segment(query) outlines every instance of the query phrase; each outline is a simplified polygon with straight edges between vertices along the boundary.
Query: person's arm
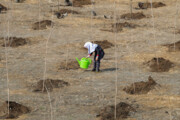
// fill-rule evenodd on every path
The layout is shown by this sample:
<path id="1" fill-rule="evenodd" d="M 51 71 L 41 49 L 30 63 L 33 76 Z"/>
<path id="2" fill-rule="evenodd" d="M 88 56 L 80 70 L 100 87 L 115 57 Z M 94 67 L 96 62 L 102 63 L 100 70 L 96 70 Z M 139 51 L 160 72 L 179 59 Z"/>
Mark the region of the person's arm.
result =
<path id="1" fill-rule="evenodd" d="M 90 56 L 94 53 L 92 53 L 90 54 L 85 58 L 91 57 Z"/>
<path id="2" fill-rule="evenodd" d="M 100 51 L 97 47 L 96 49 L 97 53 L 96 58 L 96 62 L 98 60 Z"/>

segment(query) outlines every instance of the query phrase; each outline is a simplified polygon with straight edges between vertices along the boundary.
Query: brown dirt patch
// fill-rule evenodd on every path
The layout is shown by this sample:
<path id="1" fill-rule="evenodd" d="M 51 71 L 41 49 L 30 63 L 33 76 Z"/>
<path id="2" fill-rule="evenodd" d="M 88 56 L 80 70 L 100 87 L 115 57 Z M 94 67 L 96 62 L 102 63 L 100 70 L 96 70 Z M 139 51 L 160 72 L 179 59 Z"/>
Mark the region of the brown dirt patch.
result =
<path id="1" fill-rule="evenodd" d="M 180 28 L 178 31 L 177 29 L 175 33 L 177 34 L 180 34 Z"/>
<path id="2" fill-rule="evenodd" d="M 17 1 L 19 0 L 14 1 L 17 3 L 21 3 L 25 2 L 25 0 L 21 0 Z"/>
<path id="3" fill-rule="evenodd" d="M 171 69 L 169 68 L 172 68 L 174 64 L 170 61 L 163 58 L 153 58 L 153 59 L 147 62 L 148 63 L 143 63 L 148 66 L 149 66 L 152 72 L 167 72 Z"/>
<path id="4" fill-rule="evenodd" d="M 138 3 L 138 5 L 140 9 L 144 9 L 151 8 L 151 3 Z M 153 2 L 152 5 L 153 8 L 163 7 L 167 5 L 161 2 Z"/>
<path id="5" fill-rule="evenodd" d="M 25 45 L 28 43 L 28 39 L 23 38 L 11 37 L 10 36 L 9 41 L 7 37 L 6 39 L 6 46 L 3 40 L 3 38 L 0 39 L 2 40 L 1 43 L 4 48 L 5 46 L 10 47 L 17 47 Z"/>
<path id="6" fill-rule="evenodd" d="M 94 43 L 99 45 L 103 48 L 101 49 L 105 49 L 110 48 L 114 46 L 114 44 L 113 44 L 107 40 L 102 40 L 104 41 L 94 41 Z"/>
<path id="7" fill-rule="evenodd" d="M 135 112 L 135 109 L 130 105 L 126 103 L 122 102 L 120 102 L 120 103 L 116 105 L 116 109 L 117 113 L 116 116 L 118 120 L 126 118 L 129 116 L 129 112 Z M 99 117 L 102 119 L 100 120 L 115 120 L 114 115 L 115 107 L 114 105 L 112 106 L 108 106 L 101 110 L 99 114 L 96 116 Z"/>
<path id="8" fill-rule="evenodd" d="M 141 12 L 137 12 L 139 13 L 132 13 L 132 16 L 131 13 L 128 13 L 121 15 L 121 19 L 127 19 L 125 20 L 134 19 L 141 19 L 147 17 Z"/>
<path id="9" fill-rule="evenodd" d="M 128 23 L 129 22 L 125 22 L 123 23 L 119 23 L 113 24 L 111 25 L 112 29 L 111 30 L 101 29 L 102 31 L 115 32 L 119 32 L 123 31 L 123 28 L 135 28 L 138 26 L 136 24 Z"/>
<path id="10" fill-rule="evenodd" d="M 66 61 L 62 62 L 59 67 L 59 70 L 63 69 L 66 70 L 73 70 L 81 68 L 80 67 L 77 61 L 75 60 L 68 60 L 67 64 Z"/>
<path id="11" fill-rule="evenodd" d="M 69 83 L 62 80 L 57 80 L 48 79 L 44 80 L 41 80 L 38 82 L 37 83 L 34 87 L 33 92 L 47 92 L 48 89 L 48 92 L 52 92 L 53 90 L 53 88 L 61 88 L 69 85 Z"/>
<path id="12" fill-rule="evenodd" d="M 150 90 L 154 89 L 155 85 L 157 85 L 157 84 L 150 75 L 147 82 L 140 81 L 142 82 L 136 82 L 127 87 L 126 87 L 122 90 L 126 92 L 126 93 L 133 94 L 147 94 Z"/>
<path id="13" fill-rule="evenodd" d="M 73 0 L 73 6 L 76 7 L 82 7 L 84 5 L 91 5 L 91 0 Z"/>
<path id="14" fill-rule="evenodd" d="M 44 21 L 37 22 L 32 25 L 32 29 L 35 30 L 40 30 L 47 29 L 47 27 L 51 27 L 52 24 L 53 26 L 53 22 L 50 20 L 42 20 Z"/>
<path id="15" fill-rule="evenodd" d="M 1 10 L 3 11 L 7 11 L 7 7 L 3 6 L 5 5 L 0 4 Z"/>
<path id="16" fill-rule="evenodd" d="M 79 12 L 72 10 L 66 9 L 62 9 L 58 11 L 55 11 L 55 13 L 66 14 L 64 13 L 75 14 L 79 14 Z"/>
<path id="17" fill-rule="evenodd" d="M 30 109 L 27 107 L 12 101 L 9 101 L 9 109 L 8 106 L 8 101 L 6 101 L 6 102 L 1 105 L 3 106 L 0 106 L 0 116 L 1 114 L 0 119 L 11 119 L 18 118 L 20 115 L 25 114 L 30 112 Z M 9 115 L 8 112 L 8 108 L 9 110 Z"/>
<path id="18" fill-rule="evenodd" d="M 170 44 L 164 45 L 168 47 L 168 51 L 171 52 L 180 51 L 180 41 L 178 41 L 178 42 Z"/>

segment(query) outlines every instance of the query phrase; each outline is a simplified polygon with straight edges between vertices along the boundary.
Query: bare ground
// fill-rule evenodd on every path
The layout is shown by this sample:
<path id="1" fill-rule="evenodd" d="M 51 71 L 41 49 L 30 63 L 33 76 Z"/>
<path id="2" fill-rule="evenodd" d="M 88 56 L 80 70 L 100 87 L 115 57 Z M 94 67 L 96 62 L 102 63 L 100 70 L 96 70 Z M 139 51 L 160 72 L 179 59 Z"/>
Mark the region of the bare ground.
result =
<path id="1" fill-rule="evenodd" d="M 170 44 L 179 41 L 180 34 L 177 34 L 174 40 L 174 24 L 176 11 L 175 6 L 175 0 L 170 1 L 166 0 L 157 0 L 160 2 L 164 2 L 166 6 L 153 9 L 154 13 L 154 28 L 153 30 L 151 15 L 151 9 L 143 10 L 132 9 L 134 13 L 142 12 L 147 16 L 139 20 L 128 20 L 120 19 L 120 16 L 129 12 L 129 1 L 125 0 L 121 1 L 117 0 L 117 19 L 116 23 L 123 22 L 128 22 L 139 25 L 136 29 L 129 28 L 115 34 L 111 32 L 101 31 L 101 29 L 106 28 L 114 23 L 114 19 L 104 19 L 103 15 L 113 15 L 114 9 L 113 0 L 95 0 L 94 9 L 98 15 L 91 20 L 91 5 L 85 5 L 82 7 L 66 7 L 79 12 L 82 14 L 70 14 L 63 19 L 56 19 L 50 11 L 57 11 L 59 7 L 49 7 L 57 5 L 57 0 L 52 0 L 51 4 L 46 1 L 40 0 L 40 5 L 37 0 L 27 0 L 22 3 L 15 3 L 9 0 L 1 0 L 0 4 L 8 8 L 9 10 L 0 14 L 0 39 L 8 36 L 33 40 L 33 44 L 27 44 L 17 47 L 0 47 L 0 106 L 8 100 L 7 71 L 8 70 L 9 89 L 10 101 L 14 101 L 31 109 L 30 113 L 21 116 L 16 120 L 37 120 L 41 119 L 50 120 L 97 120 L 96 116 L 100 110 L 110 105 L 114 105 L 115 97 L 115 85 L 117 77 L 117 103 L 124 102 L 129 104 L 136 109 L 136 113 L 130 113 L 126 120 L 180 120 L 180 84 L 179 80 L 180 76 L 180 55 L 179 51 L 169 52 L 167 47 L 162 45 Z M 81 58 L 87 55 L 86 51 L 81 49 L 81 45 L 87 41 L 100 41 L 107 40 L 116 46 L 105 49 L 105 57 L 102 61 L 101 67 L 102 73 L 94 73 L 90 72 L 92 65 L 88 70 L 76 69 L 65 70 L 60 68 L 59 64 L 67 60 L 68 62 L 76 57 Z M 152 76 L 161 87 L 157 87 L 146 94 L 140 95 L 130 95 L 122 91 L 124 87 L 133 83 L 147 80 L 148 76 Z M 48 94 L 35 93 L 31 91 L 32 84 L 44 79 L 58 79 L 68 82 L 70 86 L 56 89 Z M 167 72 L 150 72 L 147 67 L 142 64 L 156 57 L 161 57 L 169 60 L 176 65 L 172 68 Z M 54 23 L 53 28 L 49 27 L 43 30 L 32 30 L 33 23 L 43 20 L 50 20 Z M 133 0 L 133 8 L 137 6 L 138 2 L 143 0 Z M 60 4 L 64 4 L 64 0 L 60 0 Z M 176 23 L 180 22 L 179 15 Z M 179 23 L 176 28 L 180 28 Z M 7 63 L 6 61 L 7 54 Z"/>

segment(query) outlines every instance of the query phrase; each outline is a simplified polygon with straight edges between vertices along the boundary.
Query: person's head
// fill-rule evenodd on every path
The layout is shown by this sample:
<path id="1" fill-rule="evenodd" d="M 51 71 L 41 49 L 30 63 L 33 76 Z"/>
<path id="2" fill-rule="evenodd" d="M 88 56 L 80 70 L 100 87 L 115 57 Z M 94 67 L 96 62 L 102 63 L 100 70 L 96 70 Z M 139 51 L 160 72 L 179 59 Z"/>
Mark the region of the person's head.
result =
<path id="1" fill-rule="evenodd" d="M 91 42 L 87 42 L 84 44 L 84 48 L 88 49 L 92 43 Z"/>

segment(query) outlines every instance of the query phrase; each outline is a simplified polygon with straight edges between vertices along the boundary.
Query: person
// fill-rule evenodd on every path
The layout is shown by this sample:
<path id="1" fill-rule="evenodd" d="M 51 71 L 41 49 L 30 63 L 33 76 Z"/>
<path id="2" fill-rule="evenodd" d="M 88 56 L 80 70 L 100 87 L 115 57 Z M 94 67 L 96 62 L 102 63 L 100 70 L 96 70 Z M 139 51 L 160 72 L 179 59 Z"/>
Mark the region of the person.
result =
<path id="1" fill-rule="evenodd" d="M 104 52 L 100 45 L 91 43 L 92 42 L 86 42 L 84 45 L 85 48 L 88 49 L 88 56 L 86 58 L 90 57 L 93 53 L 94 52 L 95 52 L 94 59 L 94 66 L 92 70 L 93 71 L 99 72 L 100 70 L 100 61 L 104 56 L 105 53 Z"/>

